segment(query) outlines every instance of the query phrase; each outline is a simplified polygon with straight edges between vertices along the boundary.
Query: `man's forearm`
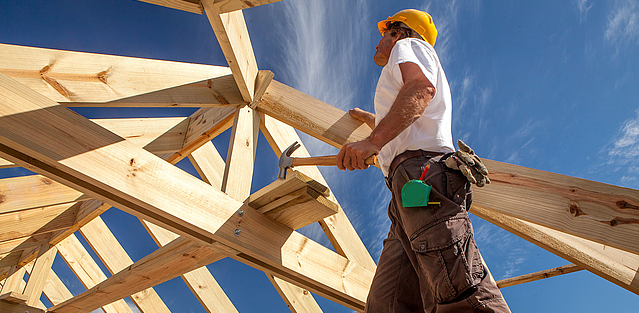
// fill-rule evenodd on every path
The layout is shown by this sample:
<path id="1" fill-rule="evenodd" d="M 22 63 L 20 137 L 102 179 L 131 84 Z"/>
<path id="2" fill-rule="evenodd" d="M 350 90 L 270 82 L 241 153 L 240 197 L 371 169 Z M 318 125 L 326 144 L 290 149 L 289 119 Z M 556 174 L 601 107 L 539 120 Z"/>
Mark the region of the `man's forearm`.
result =
<path id="1" fill-rule="evenodd" d="M 374 129 L 370 136 L 367 138 L 373 144 L 381 149 L 385 145 L 397 136 L 422 116 L 434 94 L 434 88 L 430 84 L 419 81 L 407 82 L 400 90 L 391 108 L 387 114 Z"/>

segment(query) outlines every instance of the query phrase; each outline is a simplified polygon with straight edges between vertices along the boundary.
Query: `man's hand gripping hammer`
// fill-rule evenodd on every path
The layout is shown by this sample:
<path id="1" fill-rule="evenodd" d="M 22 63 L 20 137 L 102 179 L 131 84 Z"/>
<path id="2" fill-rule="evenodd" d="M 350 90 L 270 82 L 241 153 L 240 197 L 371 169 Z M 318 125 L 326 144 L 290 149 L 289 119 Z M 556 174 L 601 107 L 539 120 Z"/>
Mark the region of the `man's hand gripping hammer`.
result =
<path id="1" fill-rule="evenodd" d="M 279 160 L 279 170 L 278 179 L 286 179 L 286 174 L 288 169 L 297 166 L 337 166 L 337 155 L 314 157 L 309 157 L 301 158 L 291 157 L 291 154 L 301 146 L 297 141 L 296 141 L 283 151 Z M 365 160 L 365 164 L 369 165 L 378 166 L 376 155 L 373 155 Z"/>

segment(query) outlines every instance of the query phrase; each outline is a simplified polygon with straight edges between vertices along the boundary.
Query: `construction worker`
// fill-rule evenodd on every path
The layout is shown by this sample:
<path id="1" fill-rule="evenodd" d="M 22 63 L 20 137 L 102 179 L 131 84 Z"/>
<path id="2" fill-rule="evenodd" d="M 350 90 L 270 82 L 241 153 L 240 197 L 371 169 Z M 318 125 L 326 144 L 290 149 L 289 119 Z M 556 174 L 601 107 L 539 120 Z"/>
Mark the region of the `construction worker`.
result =
<path id="1" fill-rule="evenodd" d="M 383 67 L 374 98 L 375 115 L 357 108 L 349 111 L 351 116 L 369 125 L 373 130 L 369 137 L 361 141 L 344 145 L 336 158 L 340 170 L 364 169 L 368 167 L 363 161 L 368 157 L 376 154 L 392 195 L 389 210 L 391 225 L 369 293 L 365 312 L 377 313 L 390 312 L 511 312 L 484 264 L 474 240 L 474 235 L 467 211 L 473 198 L 469 180 L 480 186 L 488 182 L 479 159 L 474 157 L 471 149 L 458 141 L 463 151 L 454 152 L 451 129 L 452 103 L 448 82 L 434 48 L 437 32 L 431 16 L 425 12 L 410 9 L 401 11 L 378 24 L 382 37 L 376 49 L 374 60 L 376 64 Z M 428 200 L 430 204 L 418 207 L 404 207 L 402 203 L 402 187 L 411 180 L 418 179 L 427 167 L 423 181 L 432 187 Z"/>

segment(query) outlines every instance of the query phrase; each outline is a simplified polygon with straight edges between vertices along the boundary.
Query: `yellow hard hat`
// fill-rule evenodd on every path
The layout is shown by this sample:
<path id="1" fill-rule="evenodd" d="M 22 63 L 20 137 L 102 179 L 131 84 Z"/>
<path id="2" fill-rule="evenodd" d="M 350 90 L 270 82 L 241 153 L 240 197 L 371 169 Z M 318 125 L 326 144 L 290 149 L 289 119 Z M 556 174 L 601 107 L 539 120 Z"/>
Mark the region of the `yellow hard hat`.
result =
<path id="1" fill-rule="evenodd" d="M 428 13 L 414 9 L 406 9 L 399 12 L 385 20 L 378 22 L 378 29 L 383 36 L 389 24 L 393 22 L 402 22 L 415 31 L 420 34 L 422 38 L 433 46 L 435 43 L 437 35 L 437 30 L 433 22 L 432 18 Z"/>

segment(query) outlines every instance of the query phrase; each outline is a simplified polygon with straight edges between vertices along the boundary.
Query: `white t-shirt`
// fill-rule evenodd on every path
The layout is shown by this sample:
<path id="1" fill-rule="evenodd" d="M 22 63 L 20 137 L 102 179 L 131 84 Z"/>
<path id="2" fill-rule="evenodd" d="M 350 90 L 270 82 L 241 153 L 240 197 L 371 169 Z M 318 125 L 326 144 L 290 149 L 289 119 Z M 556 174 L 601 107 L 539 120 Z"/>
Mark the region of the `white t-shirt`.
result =
<path id="1" fill-rule="evenodd" d="M 426 42 L 415 38 L 408 38 L 397 41 L 391 52 L 388 63 L 382 70 L 377 86 L 374 100 L 375 112 L 375 126 L 386 116 L 404 83 L 400 69 L 399 64 L 409 62 L 417 64 L 422 70 L 426 78 L 432 83 L 436 90 L 435 95 L 420 118 L 382 148 L 378 157 L 384 175 L 388 176 L 389 168 L 392 161 L 396 156 L 407 150 L 420 150 L 439 152 L 454 152 L 451 127 L 452 113 L 452 103 L 450 89 L 446 77 L 436 53 L 432 46 Z"/>

